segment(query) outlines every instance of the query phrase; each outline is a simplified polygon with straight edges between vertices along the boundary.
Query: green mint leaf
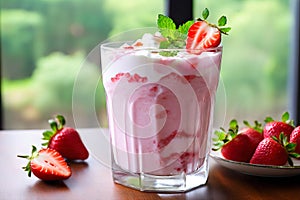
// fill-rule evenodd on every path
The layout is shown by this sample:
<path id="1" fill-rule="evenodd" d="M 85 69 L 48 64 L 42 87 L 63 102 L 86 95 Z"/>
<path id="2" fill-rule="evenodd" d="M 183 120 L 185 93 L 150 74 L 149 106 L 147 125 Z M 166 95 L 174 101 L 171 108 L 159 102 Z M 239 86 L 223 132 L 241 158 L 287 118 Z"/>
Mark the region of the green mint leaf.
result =
<path id="1" fill-rule="evenodd" d="M 179 26 L 178 31 L 183 34 L 187 34 L 189 29 L 194 22 L 195 21 L 192 20 L 188 21 L 185 23 Z"/>
<path id="2" fill-rule="evenodd" d="M 202 16 L 205 21 L 208 17 L 209 15 L 209 11 L 206 7 L 202 12 Z"/>
<path id="3" fill-rule="evenodd" d="M 227 20 L 226 16 L 221 16 L 218 21 L 218 26 L 225 26 L 227 24 Z"/>
<path id="4" fill-rule="evenodd" d="M 160 44 L 159 48 L 162 49 L 168 49 L 170 45 L 170 42 L 167 40 L 160 42 Z"/>
<path id="5" fill-rule="evenodd" d="M 183 48 L 185 45 L 185 41 L 181 39 L 180 40 L 180 36 L 177 40 L 173 40 L 171 41 L 172 43 L 172 48 Z"/>
<path id="6" fill-rule="evenodd" d="M 157 24 L 159 29 L 165 29 L 176 30 L 176 26 L 172 19 L 168 17 L 161 14 L 159 14 L 158 17 Z"/>
<path id="7" fill-rule="evenodd" d="M 168 57 L 172 57 L 177 55 L 178 51 L 161 51 L 158 53 L 162 56 Z"/>

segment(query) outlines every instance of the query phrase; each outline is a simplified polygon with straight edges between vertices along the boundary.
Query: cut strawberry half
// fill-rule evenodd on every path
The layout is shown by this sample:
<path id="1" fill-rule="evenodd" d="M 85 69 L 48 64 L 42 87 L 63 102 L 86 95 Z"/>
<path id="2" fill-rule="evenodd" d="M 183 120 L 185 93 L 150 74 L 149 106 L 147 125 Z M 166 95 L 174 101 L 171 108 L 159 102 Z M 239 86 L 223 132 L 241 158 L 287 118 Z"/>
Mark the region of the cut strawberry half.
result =
<path id="1" fill-rule="evenodd" d="M 200 54 L 202 50 L 210 48 L 217 47 L 221 42 L 221 33 L 219 29 L 203 20 L 195 22 L 188 31 L 188 35 L 186 44 L 186 48 L 189 53 L 198 54 Z"/>
<path id="2" fill-rule="evenodd" d="M 71 168 L 69 167 L 64 159 L 56 150 L 47 148 L 46 149 L 42 149 L 38 151 L 37 150 L 35 146 L 32 146 L 32 155 L 30 156 L 24 156 L 18 155 L 18 157 L 25 158 L 29 160 L 27 166 L 23 167 L 24 170 L 28 172 L 28 176 L 31 177 L 31 172 L 37 177 L 42 180 L 46 181 L 63 180 L 68 179 L 71 175 Z"/>

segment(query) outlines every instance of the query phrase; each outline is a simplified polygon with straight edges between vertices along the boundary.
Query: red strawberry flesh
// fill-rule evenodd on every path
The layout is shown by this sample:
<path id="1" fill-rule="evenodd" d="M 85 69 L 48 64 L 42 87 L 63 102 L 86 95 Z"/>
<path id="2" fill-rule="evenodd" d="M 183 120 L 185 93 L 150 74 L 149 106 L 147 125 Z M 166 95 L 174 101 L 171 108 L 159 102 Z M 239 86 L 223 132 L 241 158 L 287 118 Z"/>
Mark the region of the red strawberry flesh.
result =
<path id="1" fill-rule="evenodd" d="M 69 178 L 71 175 L 71 170 L 69 166 L 67 164 L 62 156 L 56 151 L 52 149 L 41 149 L 39 152 L 37 157 L 31 161 L 30 166 L 32 173 L 37 177 L 43 180 L 48 180 L 46 181 L 55 180 L 63 180 Z"/>
<path id="2" fill-rule="evenodd" d="M 32 151 L 30 156 L 26 155 L 16 155 L 21 158 L 25 158 L 30 161 L 28 163 L 23 169 L 28 172 L 28 176 L 31 177 L 31 173 L 32 173 L 38 178 L 45 181 L 52 181 L 63 180 L 68 179 L 71 175 L 72 174 L 71 169 L 60 154 L 60 153 L 53 149 L 48 148 L 46 149 L 42 149 L 38 151 L 36 147 L 32 145 Z"/>
<path id="3" fill-rule="evenodd" d="M 221 34 L 218 28 L 214 27 L 210 25 L 205 21 L 196 21 L 190 28 L 188 32 L 188 34 L 186 48 L 190 53 L 200 54 L 202 50 L 216 47 L 220 44 L 221 40 Z"/>

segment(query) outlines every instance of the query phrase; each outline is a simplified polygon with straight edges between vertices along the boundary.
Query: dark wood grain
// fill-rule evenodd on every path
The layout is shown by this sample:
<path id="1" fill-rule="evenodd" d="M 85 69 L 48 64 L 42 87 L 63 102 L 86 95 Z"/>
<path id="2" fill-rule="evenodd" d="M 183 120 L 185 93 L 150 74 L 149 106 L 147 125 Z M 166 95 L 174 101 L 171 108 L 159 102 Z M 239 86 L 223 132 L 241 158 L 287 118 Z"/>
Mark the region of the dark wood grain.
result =
<path id="1" fill-rule="evenodd" d="M 0 171 L 1 175 L 0 182 L 0 200 L 21 199 L 41 199 L 45 200 L 50 199 L 66 199 L 70 200 L 75 199 L 103 199 L 107 200 L 114 199 L 146 199 L 218 199 L 284 199 L 296 199 L 300 197 L 300 176 L 284 178 L 266 178 L 249 176 L 235 172 L 217 165 L 214 161 L 210 160 L 210 172 L 208 181 L 206 185 L 186 193 L 165 194 L 161 193 L 148 193 L 138 191 L 113 183 L 109 166 L 109 152 L 106 140 L 108 134 L 98 129 L 83 129 L 80 132 L 82 138 L 88 147 L 92 155 L 84 162 L 70 163 L 73 174 L 68 180 L 60 182 L 48 183 L 41 181 L 34 177 L 29 178 L 20 168 L 26 164 L 26 160 L 17 158 L 16 154 L 29 154 L 32 144 L 40 147 L 42 130 L 0 131 Z"/>

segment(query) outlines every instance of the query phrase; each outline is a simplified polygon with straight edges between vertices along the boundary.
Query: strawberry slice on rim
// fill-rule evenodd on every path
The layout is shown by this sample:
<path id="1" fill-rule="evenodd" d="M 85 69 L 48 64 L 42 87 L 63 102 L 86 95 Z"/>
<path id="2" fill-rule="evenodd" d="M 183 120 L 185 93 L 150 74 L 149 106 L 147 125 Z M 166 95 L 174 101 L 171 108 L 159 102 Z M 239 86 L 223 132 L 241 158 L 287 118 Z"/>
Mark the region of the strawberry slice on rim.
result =
<path id="1" fill-rule="evenodd" d="M 210 24 L 203 20 L 199 21 L 197 21 L 189 28 L 188 33 L 186 45 L 186 48 L 189 53 L 198 54 L 200 54 L 202 49 L 207 49 L 217 47 L 221 42 L 221 33 L 219 29 Z"/>

